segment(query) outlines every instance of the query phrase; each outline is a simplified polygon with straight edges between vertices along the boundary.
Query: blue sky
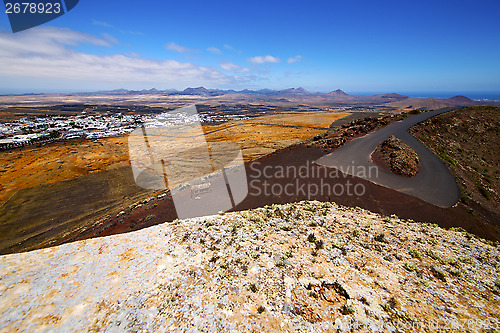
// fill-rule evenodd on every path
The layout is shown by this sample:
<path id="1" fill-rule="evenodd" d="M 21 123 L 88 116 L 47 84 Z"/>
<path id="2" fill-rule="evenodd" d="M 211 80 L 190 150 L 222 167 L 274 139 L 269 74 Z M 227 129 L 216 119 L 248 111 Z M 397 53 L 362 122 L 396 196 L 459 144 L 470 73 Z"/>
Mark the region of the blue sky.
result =
<path id="1" fill-rule="evenodd" d="M 0 93 L 37 92 L 64 92 L 124 88 L 130 89 L 169 88 L 183 89 L 189 86 L 203 86 L 211 88 L 257 89 L 264 88 L 280 89 L 301 86 L 309 90 L 326 92 L 340 88 L 348 92 L 500 92 L 500 5 L 499 1 L 346 1 L 190 1 L 112 1 L 80 0 L 79 4 L 66 15 L 36 28 L 12 34 L 6 13 L 0 14 Z"/>

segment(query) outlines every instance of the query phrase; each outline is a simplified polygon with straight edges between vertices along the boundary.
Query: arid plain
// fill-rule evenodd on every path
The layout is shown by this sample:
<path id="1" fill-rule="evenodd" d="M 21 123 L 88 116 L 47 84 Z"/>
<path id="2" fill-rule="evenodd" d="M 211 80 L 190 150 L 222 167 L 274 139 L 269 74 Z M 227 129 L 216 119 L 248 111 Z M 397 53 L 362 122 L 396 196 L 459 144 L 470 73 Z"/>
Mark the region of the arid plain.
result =
<path id="1" fill-rule="evenodd" d="M 1 207 L 0 227 L 3 236 L 0 242 L 3 249 L 14 247 L 20 251 L 28 243 L 30 248 L 50 245 L 62 237 L 89 229 L 98 224 L 100 220 L 118 212 L 137 201 L 151 196 L 158 192 L 143 189 L 137 186 L 130 171 L 128 135 L 92 140 L 74 140 L 20 148 L 0 153 L 0 197 Z M 243 120 L 225 122 L 220 124 L 203 126 L 206 142 L 234 142 L 240 147 L 245 161 L 249 161 L 326 131 L 332 122 L 349 114 L 335 109 L 327 111 L 288 112 L 264 115 Z"/>

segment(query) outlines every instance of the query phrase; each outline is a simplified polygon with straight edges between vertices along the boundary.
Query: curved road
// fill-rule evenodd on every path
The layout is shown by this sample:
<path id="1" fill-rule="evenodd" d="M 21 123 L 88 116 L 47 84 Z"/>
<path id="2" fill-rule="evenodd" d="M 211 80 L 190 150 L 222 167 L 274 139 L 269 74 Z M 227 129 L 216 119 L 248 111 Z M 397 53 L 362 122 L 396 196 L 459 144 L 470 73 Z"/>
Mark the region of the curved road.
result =
<path id="1" fill-rule="evenodd" d="M 351 141 L 333 152 L 318 159 L 316 163 L 324 166 L 336 168 L 345 173 L 371 181 L 375 183 L 419 198 L 427 202 L 443 208 L 452 207 L 459 200 L 459 191 L 454 178 L 442 161 L 423 145 L 414 137 L 408 133 L 408 129 L 416 124 L 434 116 L 457 109 L 458 108 L 445 108 L 408 117 L 404 120 L 390 125 L 365 136 Z M 420 171 L 412 178 L 397 175 L 379 167 L 371 161 L 370 155 L 380 143 L 387 139 L 390 135 L 394 135 L 413 148 L 420 158 Z M 364 176 L 360 170 L 366 170 Z"/>

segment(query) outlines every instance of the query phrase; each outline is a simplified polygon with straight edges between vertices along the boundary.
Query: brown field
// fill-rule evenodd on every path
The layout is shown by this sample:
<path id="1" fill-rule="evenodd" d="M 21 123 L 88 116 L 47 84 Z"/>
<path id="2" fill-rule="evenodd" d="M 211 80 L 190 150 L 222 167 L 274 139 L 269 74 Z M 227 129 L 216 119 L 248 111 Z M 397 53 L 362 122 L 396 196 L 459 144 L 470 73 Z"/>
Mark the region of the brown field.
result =
<path id="1" fill-rule="evenodd" d="M 229 122 L 221 125 L 204 127 L 205 133 L 210 133 L 206 136 L 207 141 L 218 142 L 223 142 L 228 141 L 238 144 L 242 150 L 244 160 L 248 161 L 306 139 L 327 130 L 331 123 L 340 118 L 348 115 L 348 113 L 330 112 L 318 112 L 296 113 L 273 115 L 259 117 L 243 121 L 244 126 L 241 126 L 240 122 Z"/>
<path id="2" fill-rule="evenodd" d="M 123 136 L 90 141 L 77 141 L 49 144 L 38 147 L 34 146 L 0 153 L 0 253 L 5 253 L 47 246 L 70 234 L 93 228 L 100 220 L 110 214 L 114 214 L 137 201 L 153 195 L 155 191 L 145 190 L 135 185 L 129 165 L 128 136 Z M 330 124 L 337 119 L 348 114 L 329 111 L 265 116 L 203 127 L 208 142 L 233 142 L 240 146 L 245 161 L 259 157 L 326 131 Z"/>
<path id="3" fill-rule="evenodd" d="M 126 145 L 126 137 L 114 137 L 101 140 L 89 141 L 79 141 L 51 144 L 40 147 L 34 146 L 0 153 L 0 202 L 4 202 L 14 194 L 17 190 L 69 180 L 92 173 L 105 170 L 114 164 L 128 160 L 128 153 Z"/>

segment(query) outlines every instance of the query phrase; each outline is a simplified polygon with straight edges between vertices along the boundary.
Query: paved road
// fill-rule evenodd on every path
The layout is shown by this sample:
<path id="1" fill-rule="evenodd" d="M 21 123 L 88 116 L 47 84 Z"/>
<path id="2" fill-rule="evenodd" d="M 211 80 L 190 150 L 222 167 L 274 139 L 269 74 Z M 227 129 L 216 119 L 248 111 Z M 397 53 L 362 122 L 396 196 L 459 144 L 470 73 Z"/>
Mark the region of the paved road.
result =
<path id="1" fill-rule="evenodd" d="M 405 120 L 390 125 L 363 137 L 353 140 L 331 153 L 317 160 L 318 164 L 339 169 L 345 173 L 369 180 L 375 183 L 419 198 L 434 205 L 445 208 L 453 206 L 459 200 L 459 191 L 454 178 L 442 161 L 423 145 L 414 137 L 408 133 L 408 129 L 414 125 L 436 115 L 454 110 L 457 108 L 446 108 L 407 117 Z M 387 139 L 390 135 L 394 135 L 413 148 L 420 158 L 420 172 L 415 176 L 410 178 L 394 174 L 375 165 L 370 158 L 371 154 L 381 142 Z M 372 170 L 364 175 L 359 170 Z"/>

